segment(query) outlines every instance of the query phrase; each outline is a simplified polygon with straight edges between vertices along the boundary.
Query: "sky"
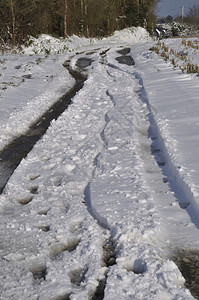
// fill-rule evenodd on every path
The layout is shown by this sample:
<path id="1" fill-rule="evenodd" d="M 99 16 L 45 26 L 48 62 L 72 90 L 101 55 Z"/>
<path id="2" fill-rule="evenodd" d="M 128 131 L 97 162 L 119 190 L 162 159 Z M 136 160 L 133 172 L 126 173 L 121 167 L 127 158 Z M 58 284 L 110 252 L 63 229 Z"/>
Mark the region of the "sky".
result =
<path id="1" fill-rule="evenodd" d="M 179 15 L 181 15 L 182 10 L 182 6 L 184 6 L 184 10 L 185 14 L 190 10 L 188 9 L 194 5 L 199 5 L 199 0 L 161 0 L 158 6 L 158 8 L 157 13 L 159 17 L 165 17 L 169 15 L 175 17 Z"/>

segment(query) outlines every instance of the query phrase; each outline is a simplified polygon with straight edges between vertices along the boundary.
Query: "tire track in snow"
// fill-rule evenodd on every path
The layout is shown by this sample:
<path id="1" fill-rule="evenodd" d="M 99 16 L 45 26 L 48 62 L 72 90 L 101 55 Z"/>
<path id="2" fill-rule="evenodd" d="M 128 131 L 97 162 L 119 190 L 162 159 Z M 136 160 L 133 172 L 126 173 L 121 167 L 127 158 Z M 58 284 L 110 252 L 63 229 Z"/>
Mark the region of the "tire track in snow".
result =
<path id="1" fill-rule="evenodd" d="M 100 227 L 92 215 L 88 213 L 83 201 L 83 195 L 85 188 L 91 180 L 94 167 L 93 162 L 97 160 L 97 156 L 102 146 L 100 135 L 105 123 L 104 115 L 112 104 L 106 94 L 107 78 L 105 73 L 104 82 L 99 86 L 96 73 L 74 99 L 73 103 L 61 117 L 51 125 L 43 139 L 38 142 L 32 151 L 20 165 L 10 180 L 1 198 L 0 213 L 5 216 L 1 220 L 1 225 L 0 229 L 3 237 L 3 228 L 9 239 L 2 242 L 0 251 L 4 258 L 0 274 L 1 284 L 6 286 L 3 292 L 5 297 L 12 298 L 16 292 L 18 299 L 25 299 L 38 296 L 38 299 L 51 299 L 52 295 L 56 299 L 64 298 L 79 299 L 91 299 L 93 295 L 104 294 L 96 287 L 102 284 L 108 262 L 104 263 L 104 256 L 108 257 L 111 252 L 106 244 L 109 237 L 108 231 Z M 16 287 L 19 276 L 23 282 L 18 290 L 9 288 L 13 283 Z M 12 277 L 8 271 L 16 268 L 17 270 Z M 92 120 L 95 119 L 96 126 L 91 127 Z M 13 235 L 15 231 L 18 242 L 14 240 Z M 3 277 L 7 271 L 8 277 Z"/>
<path id="2" fill-rule="evenodd" d="M 92 172 L 92 176 L 91 180 L 87 185 L 84 191 L 84 200 L 87 207 L 88 211 L 92 217 L 96 220 L 99 225 L 107 230 L 107 237 L 104 243 L 103 249 L 104 253 L 103 258 L 103 262 L 106 268 L 104 272 L 103 277 L 99 282 L 98 286 L 93 296 L 92 295 L 92 300 L 100 300 L 104 299 L 104 292 L 106 287 L 107 281 L 108 271 L 116 262 L 114 243 L 111 236 L 109 225 L 107 222 L 106 218 L 99 214 L 93 205 L 91 199 L 90 186 L 97 173 L 98 168 L 100 168 L 100 161 L 99 157 L 100 157 L 102 151 L 108 147 L 108 142 L 105 135 L 106 128 L 110 121 L 109 112 L 116 104 L 113 97 L 110 95 L 108 90 L 106 90 L 106 96 L 110 99 L 112 103 L 112 107 L 107 111 L 104 117 L 105 124 L 99 135 L 101 139 L 101 149 L 94 159 L 93 164 L 94 168 Z M 104 55 L 109 49 L 102 53 L 104 57 Z M 109 76 L 108 72 L 107 73 Z"/>
<path id="3" fill-rule="evenodd" d="M 150 191 L 150 187 L 155 187 L 154 181 L 160 182 L 162 177 L 162 184 L 166 186 L 166 179 L 161 175 L 160 168 L 164 166 L 164 161 L 158 161 L 157 167 L 152 166 L 154 170 L 154 174 L 149 174 L 150 181 L 145 174 L 147 168 L 156 163 L 151 153 L 151 143 L 148 135 L 147 128 L 150 124 L 149 119 L 150 112 L 140 93 L 143 87 L 138 84 L 132 92 L 131 97 L 133 97 L 135 91 L 139 98 L 138 100 L 135 96 L 135 107 L 127 109 L 134 118 L 128 120 L 128 124 L 133 131 L 134 140 L 139 143 L 132 147 L 126 146 L 124 141 L 118 146 L 112 145 L 111 141 L 118 138 L 117 131 L 121 130 L 117 126 L 120 125 L 123 130 L 123 138 L 132 136 L 132 132 L 126 129 L 126 127 L 123 113 L 114 101 L 114 106 L 108 113 L 108 122 L 101 136 L 106 143 L 106 148 L 97 156 L 99 170 L 98 171 L 98 176 L 94 177 L 89 187 L 90 191 L 89 196 L 91 204 L 98 213 L 98 220 L 102 215 L 106 217 L 104 224 L 109 227 L 111 234 L 111 240 L 113 240 L 116 257 L 116 265 L 109 269 L 107 276 L 107 280 L 104 299 L 111 299 L 116 292 L 121 298 L 124 297 L 124 286 L 122 282 L 123 292 L 119 288 L 119 281 L 116 280 L 116 274 L 124 274 L 127 283 L 134 288 L 133 296 L 137 288 L 140 297 L 149 299 L 151 291 L 146 291 L 142 289 L 143 285 L 148 285 L 151 280 L 153 281 L 154 289 L 151 296 L 157 293 L 158 300 L 163 298 L 165 285 L 162 285 L 160 278 L 155 275 L 165 268 L 176 275 L 179 271 L 175 265 L 166 261 L 168 254 L 166 249 L 170 243 L 164 240 L 168 236 L 164 226 L 160 228 L 160 221 L 156 211 L 154 205 L 154 191 Z M 128 207 L 128 201 L 125 201 L 127 208 L 125 218 L 125 223 L 128 224 L 128 219 L 127 215 L 133 213 L 131 223 L 133 222 L 134 226 L 130 225 L 128 230 L 123 223 L 121 217 L 118 221 L 115 208 L 123 199 L 121 182 L 125 183 L 125 179 L 119 182 L 117 177 L 114 177 L 114 169 L 119 168 L 119 160 L 115 163 L 114 157 L 123 147 L 131 149 L 131 153 L 136 156 L 137 165 L 131 167 L 134 172 L 134 178 L 128 182 L 128 187 L 134 186 L 136 196 L 129 196 L 135 199 L 131 204 L 138 202 L 144 209 Z M 107 67 L 113 68 L 117 72 L 112 72 L 110 68 L 107 73 L 115 79 L 112 87 L 113 93 L 108 90 L 108 94 L 113 100 L 120 95 L 116 87 L 121 73 L 125 73 L 131 77 L 135 71 L 123 70 L 112 63 L 107 62 Z M 147 227 L 148 218 L 143 212 L 149 212 L 152 217 L 154 224 L 149 226 L 153 231 L 156 236 L 151 244 L 151 231 L 147 232 Z M 165 277 L 165 283 L 168 279 L 170 285 L 175 289 L 176 281 L 169 277 Z M 112 161 L 112 173 L 108 174 L 109 167 L 105 163 Z M 134 285 L 133 273 L 140 275 L 137 279 L 136 288 Z M 141 234 L 140 229 L 136 230 L 136 226 L 143 226 L 143 232 L 147 233 Z M 142 212 L 142 220 L 140 223 L 138 211 Z M 163 188 L 160 193 L 168 192 L 169 188 Z M 110 126 L 111 121 L 113 125 L 117 127 L 111 131 Z M 123 90 L 123 99 L 128 98 L 127 94 Z M 117 117 L 118 111 L 122 117 L 122 122 Z M 130 195 L 130 190 L 126 189 L 126 197 Z M 126 168 L 125 161 L 123 158 L 122 168 Z M 127 86 L 133 85 L 133 80 L 130 84 L 126 79 Z M 144 235 L 148 244 L 145 249 Z M 115 185 L 118 182 L 118 188 L 114 193 Z M 128 257 L 128 249 L 130 249 L 131 257 Z M 185 296 L 182 288 L 182 297 L 189 298 Z M 157 263 L 164 257 L 161 264 Z M 140 117 L 143 111 L 143 117 L 139 119 L 139 113 Z M 154 175 L 160 178 L 152 179 Z M 146 255 L 146 250 L 152 254 Z M 162 276 L 167 276 L 164 270 Z M 155 148 L 154 153 L 160 151 Z M 128 271 L 128 275 L 125 274 L 124 270 Z M 135 256 L 132 260 L 132 252 Z M 159 244 L 158 249 L 154 246 Z M 114 205 L 111 204 L 114 198 Z M 143 167 L 144 171 L 139 169 Z M 133 176 L 129 174 L 130 179 Z M 121 210 L 125 208 L 121 206 Z M 135 114 L 138 113 L 138 118 Z M 128 168 L 125 172 L 128 173 Z M 106 186 L 109 182 L 109 187 Z M 115 92 L 113 87 L 115 85 Z M 122 229 L 120 232 L 120 225 Z M 112 187 L 113 181 L 115 182 Z M 125 173 L 119 173 L 120 175 Z"/>
<path id="4" fill-rule="evenodd" d="M 91 179 L 84 192 L 86 205 L 87 203 L 88 210 L 91 215 L 101 226 L 109 229 L 110 231 L 109 245 L 114 244 L 113 248 L 116 256 L 116 260 L 117 264 L 109 268 L 108 274 L 104 273 L 106 278 L 101 281 L 95 294 L 93 299 L 98 296 L 98 291 L 100 290 L 99 295 L 100 299 L 109 299 L 111 292 L 111 283 L 116 270 L 122 268 L 128 272 L 130 272 L 129 276 L 132 280 L 132 274 L 130 273 L 141 275 L 144 277 L 150 276 L 153 278 L 154 275 L 148 266 L 152 263 L 150 258 L 149 260 L 145 253 L 140 250 L 143 245 L 134 247 L 133 252 L 136 253 L 133 260 L 127 257 L 123 257 L 122 254 L 124 250 L 120 249 L 121 245 L 120 240 L 125 239 L 125 234 L 120 232 L 118 229 L 120 225 L 118 224 L 112 225 L 112 221 L 104 218 L 104 212 L 100 214 L 96 205 L 93 205 L 93 185 L 100 174 L 99 170 L 101 170 L 102 174 L 106 172 L 106 166 L 103 166 L 103 152 L 105 151 L 110 154 L 109 158 L 115 155 L 118 149 L 114 146 L 110 146 L 110 139 L 105 138 L 108 131 L 109 133 L 111 120 L 122 127 L 129 138 L 132 134 L 127 130 L 125 128 L 122 123 L 117 117 L 118 110 L 114 99 L 115 95 L 108 89 L 106 93 L 110 98 L 113 103 L 113 108 L 111 108 L 105 116 L 105 125 L 100 134 L 100 137 L 104 146 L 97 154 L 93 161 L 94 170 L 93 168 Z M 134 116 L 134 122 L 128 120 L 128 123 L 136 127 L 134 131 L 137 131 L 136 135 L 141 145 L 131 149 L 137 153 L 143 152 L 143 157 L 147 152 L 148 158 L 151 156 L 149 139 L 146 133 L 146 128 L 139 123 L 142 120 Z M 158 169 L 165 167 L 165 162 L 162 156 L 162 160 L 157 161 L 157 168 L 154 168 L 156 175 L 162 177 L 158 171 Z M 137 167 L 137 180 L 135 180 L 136 185 L 142 190 L 145 186 L 141 185 L 140 178 L 141 174 Z M 143 103 L 143 85 L 141 85 L 137 91 L 140 97 L 139 101 Z M 140 166 L 146 167 L 147 164 L 142 162 L 147 158 L 142 158 L 140 154 L 137 157 Z M 114 84 L 117 84 L 117 76 L 112 76 L 111 71 L 107 70 L 107 74 L 113 79 Z M 158 146 L 153 144 L 152 147 L 156 146 L 157 148 L 153 149 L 154 155 L 155 153 L 159 160 L 161 156 L 157 156 L 159 152 Z M 148 245 L 148 248 L 158 256 L 153 245 L 152 247 Z M 114 70 L 122 71 L 120 68 L 111 64 L 107 65 L 116 69 Z M 167 188 L 158 187 L 160 192 L 162 193 L 166 192 Z M 165 186 L 167 182 L 166 176 L 163 176 L 163 183 Z M 124 242 L 126 248 L 128 248 L 131 243 Z M 148 184 L 150 184 L 152 177 L 150 174 Z M 141 200 L 140 204 L 144 204 L 146 200 Z M 117 137 L 117 130 L 114 130 L 113 137 L 115 133 Z M 126 74 L 133 76 L 128 70 Z M 137 194 L 138 199 L 144 197 Z M 129 110 L 135 114 L 136 111 L 134 106 L 134 111 Z M 121 147 L 125 146 L 125 142 L 119 146 Z M 142 241 L 142 237 L 139 236 L 138 240 Z M 177 272 L 174 266 L 172 271 Z M 138 104 L 138 112 L 140 109 L 140 104 Z M 140 280 L 140 288 L 142 283 L 141 283 L 144 279 Z M 166 245 L 163 245 L 163 249 L 165 250 Z M 149 116 L 150 118 L 150 112 L 148 104 Z M 160 182 L 160 178 L 156 182 Z M 115 112 L 112 114 L 112 109 Z M 110 210 L 108 215 L 111 215 Z M 169 201 L 172 199 L 168 197 Z M 121 110 L 119 112 L 121 116 Z M 150 191 L 144 191 L 147 193 Z"/>
<path id="5" fill-rule="evenodd" d="M 169 156 L 165 145 L 154 116 L 154 111 L 151 107 L 146 94 L 141 76 L 136 71 L 136 76 L 139 80 L 140 85 L 140 89 L 139 93 L 141 101 L 147 104 L 149 112 L 148 117 L 150 124 L 148 137 L 152 140 L 151 147 L 151 153 L 155 159 L 156 163 L 162 174 L 162 181 L 164 185 L 168 186 L 169 189 L 161 188 L 162 185 L 159 179 L 157 182 L 156 193 L 168 194 L 164 197 L 159 197 L 156 194 L 157 204 L 164 219 L 165 216 L 165 220 L 163 220 L 164 226 L 167 230 L 168 239 L 171 241 L 171 245 L 167 255 L 174 261 L 182 273 L 185 279 L 185 285 L 190 291 L 193 296 L 199 299 L 199 284 L 198 275 L 199 253 L 199 244 L 198 240 L 199 236 L 199 211 L 194 199 L 193 195 L 188 185 L 180 176 L 179 169 L 172 162 Z M 168 196 L 173 194 L 173 200 L 168 198 Z M 163 203 L 159 202 L 161 198 L 163 198 Z"/>
<path id="6" fill-rule="evenodd" d="M 68 107 L 72 99 L 75 95 L 83 86 L 84 81 L 86 80 L 86 76 L 78 72 L 73 71 L 68 68 L 68 72 L 69 71 L 76 81 L 75 85 L 63 96 L 55 103 L 49 108 L 47 108 L 46 112 L 41 115 L 39 119 L 36 120 L 30 125 L 28 130 L 21 135 L 17 137 L 6 146 L 0 153 L 0 172 L 1 176 L 0 181 L 0 192 L 1 194 L 7 182 L 14 171 L 20 163 L 22 159 L 24 159 L 31 150 L 38 140 L 42 138 L 50 124 L 52 120 L 56 120 Z"/>
<path id="7" fill-rule="evenodd" d="M 149 138 L 152 140 L 151 151 L 158 165 L 159 166 L 164 177 L 164 182 L 168 184 L 170 189 L 170 192 L 173 193 L 176 200 L 179 204 L 180 208 L 185 209 L 189 215 L 192 222 L 198 230 L 199 228 L 199 210 L 194 200 L 193 195 L 188 185 L 183 180 L 180 176 L 178 167 L 174 166 L 170 158 L 158 128 L 158 126 L 155 120 L 154 114 L 147 97 L 142 80 L 141 76 L 136 72 L 136 76 L 138 79 L 141 87 L 139 93 L 141 101 L 147 105 L 149 112 L 148 118 L 150 123 L 149 134 Z"/>
<path id="8" fill-rule="evenodd" d="M 163 176 L 162 180 L 169 185 L 170 194 L 173 194 L 176 200 L 181 208 L 186 210 L 192 222 L 197 229 L 199 228 L 199 209 L 194 200 L 193 195 L 189 187 L 180 176 L 179 172 L 180 168 L 176 168 L 173 164 L 169 156 L 167 151 L 155 120 L 154 113 L 155 110 L 150 106 L 144 86 L 141 75 L 136 71 L 136 66 L 132 73 L 130 72 L 129 68 L 124 68 L 117 64 L 113 61 L 107 63 L 107 65 L 114 69 L 124 72 L 128 74 L 134 74 L 137 79 L 139 83 L 137 90 L 139 97 L 141 102 L 147 105 L 148 113 L 147 117 L 150 125 L 148 133 L 148 138 L 152 141 L 151 148 L 151 153 L 155 159 L 158 166 Z M 193 237 L 198 235 L 198 231 L 193 229 Z M 198 247 L 197 242 L 195 247 Z"/>
<path id="9" fill-rule="evenodd" d="M 100 282 L 95 294 L 92 299 L 104 299 L 104 291 L 106 287 L 108 275 L 111 269 L 111 267 L 115 265 L 116 256 L 116 251 L 113 238 L 110 231 L 110 225 L 104 217 L 95 209 L 95 205 L 92 205 L 91 195 L 90 188 L 94 179 L 94 178 L 98 176 L 98 168 L 103 170 L 103 166 L 101 166 L 100 157 L 104 150 L 109 148 L 110 151 L 111 147 L 109 147 L 109 142 L 106 138 L 105 132 L 110 121 L 109 113 L 116 108 L 116 103 L 113 96 L 107 88 L 106 94 L 112 103 L 112 107 L 108 110 L 104 117 L 105 123 L 104 127 L 100 133 L 100 136 L 103 146 L 101 150 L 96 156 L 93 162 L 94 167 L 92 174 L 92 178 L 86 187 L 84 193 L 85 197 L 84 198 L 87 208 L 89 212 L 98 223 L 101 227 L 108 229 L 109 233 L 109 238 L 106 242 L 106 247 L 105 245 L 107 255 L 105 255 L 106 259 L 104 260 L 105 264 L 109 271 L 104 272 L 104 279 Z M 105 68 L 106 72 L 113 82 L 117 83 L 117 78 L 111 75 L 106 67 Z M 134 267 L 134 272 L 142 273 L 142 267 Z M 108 52 L 109 48 L 103 55 L 103 64 L 104 62 L 104 54 Z M 142 261 L 138 265 L 142 265 Z M 124 102 L 124 108 L 126 105 Z M 122 123 L 120 127 L 123 127 Z M 126 133 L 129 135 L 129 132 Z M 114 118 L 113 116 L 112 114 L 112 118 Z M 118 123 L 120 122 L 118 119 Z M 122 109 L 122 107 L 119 108 Z"/>
<path id="10" fill-rule="evenodd" d="M 105 127 L 102 135 L 105 146 L 98 157 L 98 170 L 90 185 L 90 191 L 89 196 L 91 204 L 96 212 L 95 215 L 99 221 L 102 215 L 105 219 L 104 224 L 110 229 L 111 235 L 111 240 L 114 245 L 117 265 L 110 268 L 107 277 L 105 300 L 111 292 L 111 281 L 117 268 L 123 273 L 124 271 L 129 272 L 128 277 L 132 279 L 134 274 L 142 274 L 146 272 L 147 268 L 144 251 L 140 251 L 141 245 L 134 245 L 134 239 L 138 238 L 139 234 L 131 223 L 130 218 L 135 219 L 136 213 L 132 207 L 133 203 L 131 197 L 135 199 L 141 197 L 147 197 L 143 191 L 141 185 L 138 193 L 139 178 L 135 179 L 135 185 L 133 182 L 134 169 L 133 154 L 135 150 L 133 136 L 134 138 L 134 131 L 132 118 L 135 113 L 132 106 L 132 98 L 134 94 L 134 79 L 130 75 L 125 77 L 121 71 L 117 76 L 111 76 L 114 80 L 107 93 L 114 104 L 108 114 L 108 122 Z M 126 81 L 127 91 L 118 91 L 118 85 L 117 80 L 122 80 Z M 123 252 L 127 251 L 131 248 L 130 254 L 134 253 L 134 259 L 129 259 L 128 254 L 124 255 Z M 123 292 L 119 290 L 120 297 L 124 297 Z M 132 240 L 127 238 L 128 235 L 132 236 Z M 126 217 L 124 212 L 120 215 L 121 210 L 126 212 Z M 111 75 L 111 69 L 109 69 L 108 74 Z M 138 223 L 140 223 L 138 212 Z M 119 98 L 116 104 L 115 99 Z M 136 192 L 133 191 L 136 186 Z M 136 225 L 136 221 L 132 223 Z M 143 196 L 138 195 L 143 193 Z M 118 178 L 116 169 L 118 171 Z"/>

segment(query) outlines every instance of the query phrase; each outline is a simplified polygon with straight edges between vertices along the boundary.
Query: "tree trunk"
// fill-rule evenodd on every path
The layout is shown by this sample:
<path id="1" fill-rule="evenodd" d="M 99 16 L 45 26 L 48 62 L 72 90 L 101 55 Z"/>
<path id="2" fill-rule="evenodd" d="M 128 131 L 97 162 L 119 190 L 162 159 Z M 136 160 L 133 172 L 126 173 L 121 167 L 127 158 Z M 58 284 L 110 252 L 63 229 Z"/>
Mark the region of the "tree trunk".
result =
<path id="1" fill-rule="evenodd" d="M 81 12 L 83 18 L 84 12 L 84 2 L 85 1 L 81 0 Z"/>
<path id="2" fill-rule="evenodd" d="M 13 0 L 10 0 L 10 4 L 12 19 L 12 42 L 14 46 L 16 42 L 15 27 L 15 18 L 14 7 Z"/>
<path id="3" fill-rule="evenodd" d="M 68 9 L 67 0 L 64 0 L 64 38 L 66 38 L 67 34 L 67 11 Z"/>
<path id="4" fill-rule="evenodd" d="M 84 12 L 85 12 L 86 24 L 86 36 L 89 37 L 89 33 L 88 20 L 88 8 L 86 0 L 85 0 L 84 7 L 85 7 Z"/>

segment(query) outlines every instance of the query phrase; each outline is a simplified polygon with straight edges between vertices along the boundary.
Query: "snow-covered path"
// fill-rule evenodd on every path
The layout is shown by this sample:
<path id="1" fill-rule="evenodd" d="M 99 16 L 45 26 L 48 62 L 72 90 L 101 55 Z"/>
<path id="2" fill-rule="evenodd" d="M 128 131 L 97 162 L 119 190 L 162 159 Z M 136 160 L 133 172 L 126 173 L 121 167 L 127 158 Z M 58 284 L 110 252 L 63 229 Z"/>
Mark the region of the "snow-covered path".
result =
<path id="1" fill-rule="evenodd" d="M 178 151 L 184 153 L 177 143 L 179 134 L 172 137 L 170 127 L 171 122 L 170 109 L 162 108 L 165 102 L 158 103 L 158 99 L 166 97 L 166 93 L 161 93 L 165 82 L 159 90 L 155 82 L 163 80 L 154 64 L 160 67 L 162 63 L 147 49 L 151 46 L 145 43 L 132 46 L 130 53 L 135 61 L 135 66 L 121 64 L 115 59 L 121 55 L 117 51 L 131 45 L 114 42 L 111 46 L 107 44 L 90 47 L 80 54 L 72 55 L 70 64 L 75 70 L 78 59 L 84 57 L 91 58 L 92 64 L 88 68 L 88 77 L 82 89 L 78 92 L 69 108 L 50 126 L 47 132 L 14 172 L 0 198 L 0 254 L 1 258 L 0 279 L 0 299 L 24 300 L 29 299 L 49 300 L 68 299 L 138 299 L 194 299 L 184 285 L 184 278 L 171 258 L 174 252 L 184 247 L 199 250 L 198 213 L 198 204 L 196 200 L 196 193 L 191 194 L 194 181 L 189 175 L 190 182 L 178 169 L 176 163 Z M 172 75 L 183 79 L 187 78 L 166 66 L 167 78 Z M 187 160 L 181 160 L 181 169 L 185 170 Z M 175 80 L 176 88 L 180 86 L 181 81 Z M 163 117 L 161 109 L 167 114 Z"/>

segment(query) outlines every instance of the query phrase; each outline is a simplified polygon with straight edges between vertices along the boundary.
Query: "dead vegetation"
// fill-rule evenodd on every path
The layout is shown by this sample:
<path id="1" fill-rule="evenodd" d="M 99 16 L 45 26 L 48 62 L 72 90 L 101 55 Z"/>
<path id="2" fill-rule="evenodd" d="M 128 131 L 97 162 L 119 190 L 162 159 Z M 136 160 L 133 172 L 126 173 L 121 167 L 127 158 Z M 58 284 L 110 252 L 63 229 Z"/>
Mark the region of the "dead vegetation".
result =
<path id="1" fill-rule="evenodd" d="M 172 48 L 166 45 L 164 41 L 162 41 L 158 40 L 157 44 L 150 49 L 150 50 L 155 52 L 160 56 L 166 61 L 170 61 L 174 68 L 175 68 L 179 67 L 183 74 L 184 73 L 199 73 L 199 66 L 196 64 L 192 63 L 188 57 L 188 51 L 185 51 L 192 47 L 195 51 L 194 53 L 195 55 L 198 49 L 199 51 L 199 40 L 197 39 L 193 40 L 189 40 L 183 39 L 182 44 L 185 49 L 183 50 L 175 50 Z"/>

